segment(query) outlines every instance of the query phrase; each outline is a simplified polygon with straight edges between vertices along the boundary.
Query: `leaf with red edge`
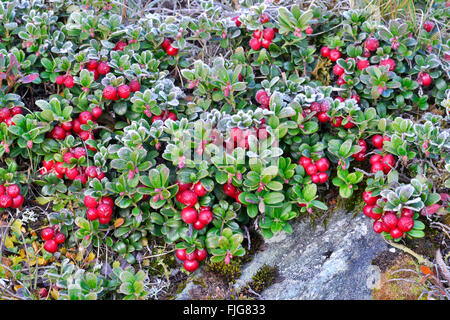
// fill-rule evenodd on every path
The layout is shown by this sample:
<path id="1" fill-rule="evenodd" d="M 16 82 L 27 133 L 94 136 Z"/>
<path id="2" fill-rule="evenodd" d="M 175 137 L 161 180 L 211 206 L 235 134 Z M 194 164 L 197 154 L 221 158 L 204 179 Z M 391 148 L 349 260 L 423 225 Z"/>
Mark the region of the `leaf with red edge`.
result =
<path id="1" fill-rule="evenodd" d="M 24 84 L 32 82 L 36 80 L 39 76 L 39 74 L 38 73 L 34 73 L 29 75 L 28 75 L 20 79 L 20 82 L 24 83 Z"/>

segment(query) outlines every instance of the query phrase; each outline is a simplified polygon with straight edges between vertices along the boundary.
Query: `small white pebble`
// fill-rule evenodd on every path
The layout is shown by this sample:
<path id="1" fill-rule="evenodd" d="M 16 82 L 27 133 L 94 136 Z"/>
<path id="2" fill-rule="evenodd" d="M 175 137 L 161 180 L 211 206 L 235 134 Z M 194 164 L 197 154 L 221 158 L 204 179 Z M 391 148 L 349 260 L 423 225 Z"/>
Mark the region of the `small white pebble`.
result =
<path id="1" fill-rule="evenodd" d="M 394 248 L 390 248 L 389 251 L 393 253 L 397 252 L 396 251 L 396 249 Z"/>

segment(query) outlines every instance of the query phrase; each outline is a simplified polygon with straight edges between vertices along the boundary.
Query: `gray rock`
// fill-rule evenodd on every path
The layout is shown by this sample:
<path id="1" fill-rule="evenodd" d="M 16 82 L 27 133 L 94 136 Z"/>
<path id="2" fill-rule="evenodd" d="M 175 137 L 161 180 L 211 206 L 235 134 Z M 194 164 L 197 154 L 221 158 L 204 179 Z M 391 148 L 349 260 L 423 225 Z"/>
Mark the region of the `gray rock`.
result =
<path id="1" fill-rule="evenodd" d="M 380 276 L 380 270 L 375 266 L 371 265 L 371 261 L 377 253 L 386 250 L 387 246 L 382 237 L 372 231 L 372 220 L 361 214 L 352 219 L 352 214 L 337 210 L 330 218 L 326 229 L 322 226 L 318 226 L 313 230 L 308 220 L 300 222 L 293 226 L 294 231 L 292 235 L 280 234 L 273 238 L 266 241 L 266 248 L 263 252 L 259 253 L 244 267 L 242 276 L 235 284 L 237 288 L 244 286 L 263 265 L 278 266 L 279 274 L 279 279 L 260 294 L 263 299 L 284 300 L 298 299 L 345 300 L 363 300 L 372 298 L 372 290 L 378 283 Z"/>
<path id="2" fill-rule="evenodd" d="M 381 236 L 372 231 L 372 221 L 361 213 L 352 219 L 352 214 L 338 209 L 329 219 L 326 230 L 321 224 L 313 229 L 308 218 L 293 225 L 293 234 L 280 233 L 272 238 L 265 241 L 265 250 L 256 254 L 250 262 L 243 267 L 243 272 L 239 280 L 234 285 L 238 289 L 246 285 L 263 265 L 278 266 L 279 275 L 278 279 L 260 294 L 262 299 L 278 300 L 310 299 L 325 300 L 363 300 L 372 299 L 372 289 L 378 286 L 381 273 L 380 269 L 376 266 L 371 265 L 371 260 L 380 252 L 387 250 L 388 246 Z M 182 292 L 176 297 L 180 300 L 192 299 L 190 292 L 199 286 L 189 282 Z"/>

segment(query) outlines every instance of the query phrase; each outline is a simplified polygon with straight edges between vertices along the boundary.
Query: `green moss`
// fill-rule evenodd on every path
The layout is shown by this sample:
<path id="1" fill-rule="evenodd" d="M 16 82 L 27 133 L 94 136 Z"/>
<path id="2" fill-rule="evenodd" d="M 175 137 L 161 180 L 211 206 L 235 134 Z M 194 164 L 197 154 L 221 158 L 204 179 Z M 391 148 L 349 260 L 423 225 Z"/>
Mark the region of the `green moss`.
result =
<path id="1" fill-rule="evenodd" d="M 206 271 L 211 272 L 222 277 L 228 283 L 235 283 L 237 279 L 241 276 L 242 272 L 242 264 L 243 266 L 242 258 L 235 258 L 230 261 L 229 265 L 224 263 L 225 262 L 215 263 L 209 261 L 206 265 Z"/>
<path id="2" fill-rule="evenodd" d="M 259 294 L 265 289 L 271 285 L 278 275 L 278 267 L 274 266 L 272 267 L 265 264 L 256 272 L 256 274 L 252 277 L 252 281 L 246 284 L 246 286 L 242 289 L 241 294 L 246 296 L 250 296 L 254 295 L 250 290 L 250 289 L 258 294 Z"/>

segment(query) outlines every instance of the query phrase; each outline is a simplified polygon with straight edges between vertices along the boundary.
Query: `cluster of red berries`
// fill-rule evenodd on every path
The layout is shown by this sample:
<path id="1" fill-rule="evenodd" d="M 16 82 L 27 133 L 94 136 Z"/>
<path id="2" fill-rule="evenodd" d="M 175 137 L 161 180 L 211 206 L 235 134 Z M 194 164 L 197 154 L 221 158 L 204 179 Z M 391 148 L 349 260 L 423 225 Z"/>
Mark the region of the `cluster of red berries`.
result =
<path id="1" fill-rule="evenodd" d="M 268 49 L 272 41 L 275 36 L 275 30 L 272 28 L 266 28 L 262 30 L 258 29 L 253 32 L 253 38 L 250 40 L 249 45 L 253 50 L 257 51 L 261 49 L 261 47 Z"/>
<path id="2" fill-rule="evenodd" d="M 129 45 L 129 44 L 136 43 L 137 41 L 137 39 L 132 39 L 128 40 L 128 44 L 126 41 L 122 40 L 118 41 L 115 46 L 113 50 L 116 51 L 123 51 L 125 47 Z"/>
<path id="3" fill-rule="evenodd" d="M 132 80 L 129 85 L 123 84 L 119 85 L 117 88 L 111 85 L 106 86 L 103 90 L 103 95 L 107 100 L 111 100 L 115 101 L 119 99 L 119 98 L 124 99 L 128 99 L 133 91 L 133 93 L 140 90 L 140 85 L 138 81 L 136 80 Z"/>
<path id="4" fill-rule="evenodd" d="M 88 71 L 93 72 L 94 76 L 95 81 L 96 80 L 98 79 L 100 75 L 105 75 L 109 73 L 110 71 L 110 66 L 109 66 L 107 61 L 99 61 L 92 59 L 90 59 L 85 65 Z"/>
<path id="5" fill-rule="evenodd" d="M 302 117 L 306 117 L 312 112 L 314 112 L 313 116 L 317 117 L 318 121 L 322 123 L 327 123 L 330 119 L 330 118 L 327 113 L 329 111 L 330 107 L 329 103 L 325 100 L 321 101 L 323 102 L 312 102 L 309 108 L 305 108 L 302 112 Z"/>
<path id="6" fill-rule="evenodd" d="M 235 199 L 236 202 L 241 203 L 239 200 L 239 196 L 241 193 L 241 191 L 236 188 L 232 183 L 228 182 L 223 185 L 223 192 L 228 196 Z"/>
<path id="7" fill-rule="evenodd" d="M 201 230 L 213 220 L 213 215 L 210 206 L 200 206 L 200 210 L 198 212 L 194 207 L 198 201 L 198 197 L 204 197 L 208 192 L 204 187 L 200 181 L 194 184 L 190 183 L 182 183 L 178 181 L 179 190 L 176 195 L 176 200 L 186 206 L 181 212 L 181 217 L 184 222 L 188 224 L 192 224 L 196 230 Z"/>
<path id="8" fill-rule="evenodd" d="M 14 106 L 14 107 L 10 109 L 6 107 L 0 108 L 0 123 L 5 122 L 8 127 L 11 125 L 15 125 L 14 124 L 12 120 L 12 117 L 17 114 L 22 114 L 22 108 L 19 106 Z"/>
<path id="9" fill-rule="evenodd" d="M 373 210 L 378 207 L 377 204 L 379 197 L 373 197 L 371 191 L 363 191 L 363 200 L 366 204 L 363 209 L 363 213 L 367 216 L 375 220 L 373 224 L 373 229 L 376 233 L 380 233 L 384 232 L 390 234 L 392 238 L 396 239 L 402 237 L 404 233 L 408 232 L 414 228 L 414 222 L 413 218 L 414 214 L 411 209 L 405 208 L 402 209 L 400 219 L 395 211 L 386 211 L 383 213 L 377 213 Z"/>
<path id="10" fill-rule="evenodd" d="M 41 236 L 44 241 L 44 249 L 48 252 L 53 254 L 54 253 L 58 250 L 58 245 L 64 243 L 66 239 L 65 235 L 63 233 L 59 232 L 57 226 L 53 226 L 55 227 L 50 227 L 44 228 L 41 232 Z"/>
<path id="11" fill-rule="evenodd" d="M 258 90 L 255 96 L 256 101 L 261 105 L 261 107 L 265 109 L 269 109 L 269 106 L 270 98 L 266 91 L 263 89 L 259 89 L 261 90 Z"/>
<path id="12" fill-rule="evenodd" d="M 248 151 L 249 147 L 248 139 L 250 135 L 256 134 L 257 138 L 261 140 L 267 139 L 269 134 L 265 126 L 263 125 L 256 130 L 252 129 L 246 129 L 244 130 L 237 127 L 233 127 L 230 131 L 229 141 L 224 142 L 224 147 L 228 150 L 233 149 L 237 147 L 240 147 Z"/>
<path id="13" fill-rule="evenodd" d="M 99 168 L 94 166 L 84 167 L 74 167 L 72 168 L 64 167 L 64 163 L 70 164 L 72 158 L 78 159 L 85 155 L 86 158 L 86 152 L 84 148 L 80 147 L 76 147 L 67 152 L 63 156 L 63 162 L 56 162 L 52 160 L 47 161 L 43 160 L 43 166 L 40 172 L 43 176 L 51 172 L 56 174 L 58 178 L 62 179 L 66 177 L 70 180 L 79 180 L 83 184 L 87 184 L 87 178 L 97 178 L 101 180 L 105 178 L 105 174 Z"/>
<path id="14" fill-rule="evenodd" d="M 64 123 L 60 123 L 53 128 L 47 135 L 48 138 L 59 140 L 64 140 L 69 134 L 76 133 L 84 141 L 94 139 L 93 133 L 90 131 L 83 130 L 80 125 L 86 124 L 90 120 L 96 123 L 96 120 L 100 117 L 102 113 L 102 109 L 97 106 L 93 108 L 92 112 L 86 111 L 81 112 L 78 117 L 70 121 Z M 91 150 L 96 151 L 94 147 L 87 145 L 87 148 Z"/>
<path id="15" fill-rule="evenodd" d="M 330 164 L 328 160 L 324 157 L 314 162 L 313 159 L 303 156 L 299 160 L 299 164 L 302 165 L 306 172 L 311 178 L 311 181 L 316 184 L 321 183 L 325 183 L 328 179 L 328 175 L 326 172 L 330 168 Z"/>
<path id="16" fill-rule="evenodd" d="M 72 88 L 75 85 L 73 76 L 69 74 L 65 74 L 67 75 L 58 75 L 55 80 L 55 82 L 59 85 L 63 85 L 68 88 Z"/>
<path id="17" fill-rule="evenodd" d="M 178 119 L 177 115 L 173 112 L 167 110 L 163 111 L 160 115 L 153 115 L 149 109 L 147 109 L 143 112 L 151 119 L 151 123 L 153 123 L 158 120 L 162 120 L 163 122 L 168 119 L 175 121 Z"/>
<path id="18" fill-rule="evenodd" d="M 352 155 L 355 160 L 359 162 L 361 162 L 365 160 L 367 156 L 366 157 L 367 149 L 367 144 L 365 140 L 361 139 L 358 141 L 358 145 L 361 147 L 361 151 Z"/>
<path id="19" fill-rule="evenodd" d="M 332 49 L 326 46 L 325 46 L 321 48 L 320 52 L 322 56 L 322 57 L 327 58 L 332 61 L 334 62 L 341 58 L 341 53 L 338 48 Z"/>
<path id="20" fill-rule="evenodd" d="M 174 56 L 178 53 L 179 49 L 172 46 L 173 39 L 169 38 L 164 38 L 163 42 L 162 42 L 161 46 L 166 52 L 169 56 Z"/>
<path id="21" fill-rule="evenodd" d="M 21 207 L 24 201 L 24 197 L 20 194 L 20 188 L 17 184 L 12 184 L 6 187 L 4 185 L 0 185 L 0 208 L 13 208 L 15 209 Z"/>
<path id="22" fill-rule="evenodd" d="M 192 253 L 188 254 L 186 253 L 186 249 L 177 249 L 176 252 L 176 256 L 179 260 L 184 261 L 184 267 L 187 271 L 192 272 L 193 272 L 198 269 L 199 265 L 199 262 L 205 260 L 207 256 L 207 252 L 205 248 L 204 248 L 200 250 L 196 248 Z"/>
<path id="23" fill-rule="evenodd" d="M 106 224 L 110 222 L 112 215 L 114 207 L 114 200 L 109 197 L 103 197 L 98 201 L 93 196 L 85 195 L 84 199 L 84 203 L 87 208 L 86 216 L 88 220 L 93 221 L 98 219 L 101 224 Z"/>

